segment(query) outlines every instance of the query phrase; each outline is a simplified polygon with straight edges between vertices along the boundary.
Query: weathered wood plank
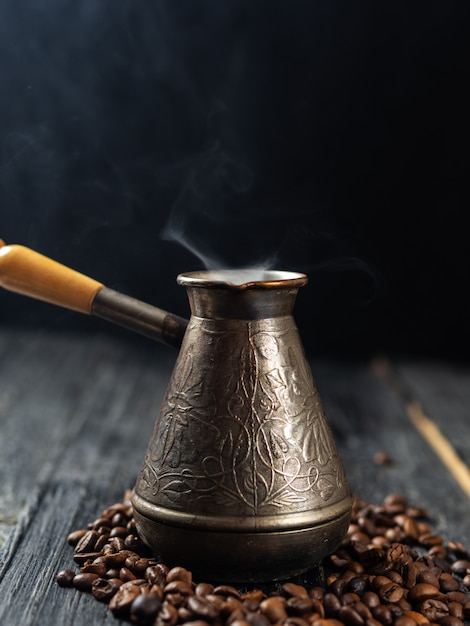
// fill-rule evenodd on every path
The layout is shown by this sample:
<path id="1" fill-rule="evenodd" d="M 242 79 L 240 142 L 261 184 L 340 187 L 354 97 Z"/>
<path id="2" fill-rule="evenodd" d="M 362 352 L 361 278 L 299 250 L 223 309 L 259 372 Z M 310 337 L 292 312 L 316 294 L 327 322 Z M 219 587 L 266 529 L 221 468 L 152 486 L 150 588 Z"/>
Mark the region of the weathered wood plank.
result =
<path id="1" fill-rule="evenodd" d="M 392 364 L 406 393 L 421 404 L 425 413 L 445 432 L 446 437 L 466 464 L 470 466 L 470 438 L 468 434 L 470 426 L 470 365 L 461 363 L 444 363 L 437 361 L 413 361 L 404 360 Z"/>
<path id="2" fill-rule="evenodd" d="M 72 565 L 72 550 L 64 543 L 68 533 L 94 519 L 102 509 L 120 499 L 135 480 L 174 361 L 176 353 L 157 344 L 142 345 L 99 336 L 70 336 L 57 334 L 0 332 L 0 542 L 0 596 L 9 602 L 0 601 L 0 623 L 15 624 L 61 623 L 79 625 L 118 623 L 104 607 L 85 594 L 58 588 L 53 579 L 61 567 Z M 410 422 L 404 397 L 389 387 L 368 362 L 341 362 L 324 359 L 312 363 L 318 387 L 354 492 L 372 502 L 380 502 L 387 493 L 399 491 L 406 494 L 412 502 L 426 506 L 434 518 L 436 531 L 470 545 L 468 522 L 470 503 L 447 470 L 437 461 L 434 452 Z M 438 378 L 422 364 L 407 364 L 400 372 L 420 399 L 435 398 L 436 415 L 443 415 L 448 391 L 439 396 L 436 379 L 453 391 L 449 410 L 456 411 L 467 396 L 444 363 Z M 394 462 L 390 466 L 377 466 L 373 456 L 380 451 L 387 451 Z"/>
<path id="3" fill-rule="evenodd" d="M 30 341 L 24 341 L 23 336 L 2 337 L 1 352 L 9 357 L 2 360 L 0 397 L 5 399 L 0 414 L 0 452 L 2 480 L 0 484 L 0 537 L 5 545 L 0 555 L 0 573 L 18 534 L 18 525 L 41 491 L 54 479 L 89 485 L 94 482 L 107 484 L 111 480 L 115 486 L 115 496 L 120 496 L 125 489 L 133 484 L 153 426 L 154 418 L 166 386 L 174 355 L 162 349 L 146 352 L 135 350 L 127 343 L 114 342 L 108 339 L 71 339 L 60 335 L 53 338 L 48 335 L 37 336 L 33 334 Z"/>
<path id="4" fill-rule="evenodd" d="M 324 360 L 313 364 L 313 368 L 326 411 L 334 430 L 336 438 L 353 490 L 362 497 L 372 502 L 380 502 L 387 493 L 398 492 L 405 494 L 412 502 L 426 507 L 433 518 L 436 530 L 448 538 L 458 539 L 470 546 L 470 529 L 468 523 L 470 515 L 470 501 L 424 439 L 412 424 L 406 410 L 406 400 L 397 392 L 389 387 L 370 364 L 350 363 Z M 391 465 L 377 465 L 374 460 L 375 452 L 386 451 L 393 461 Z"/>
<path id="5" fill-rule="evenodd" d="M 17 545 L 13 563 L 5 572 L 0 585 L 2 598 L 9 600 L 0 602 L 0 623 L 12 625 L 21 624 L 66 624 L 83 625 L 107 623 L 108 619 L 115 623 L 119 623 L 110 616 L 106 608 L 85 594 L 62 589 L 55 583 L 55 575 L 60 569 L 71 566 L 71 549 L 65 543 L 64 528 L 78 528 L 85 518 L 91 521 L 102 508 L 102 501 L 106 499 L 107 485 L 102 485 L 100 490 L 71 483 L 55 483 L 51 481 L 38 499 L 36 509 L 30 511 L 29 522 L 23 529 L 21 540 Z"/>

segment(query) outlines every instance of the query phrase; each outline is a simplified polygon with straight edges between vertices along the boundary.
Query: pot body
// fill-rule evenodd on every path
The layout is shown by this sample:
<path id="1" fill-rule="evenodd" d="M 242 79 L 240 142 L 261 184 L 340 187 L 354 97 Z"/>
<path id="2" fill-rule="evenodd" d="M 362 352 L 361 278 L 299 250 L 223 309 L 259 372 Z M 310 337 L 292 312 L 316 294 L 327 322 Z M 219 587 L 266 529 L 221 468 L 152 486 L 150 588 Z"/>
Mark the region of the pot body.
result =
<path id="1" fill-rule="evenodd" d="M 254 582 L 285 579 L 310 569 L 338 546 L 348 528 L 353 497 L 292 316 L 292 310 L 299 286 L 305 282 L 302 275 L 284 273 L 281 280 L 265 279 L 241 286 L 210 280 L 202 274 L 181 275 L 179 282 L 187 287 L 192 314 L 133 494 L 134 515 L 140 537 L 169 565 L 181 564 L 210 580 L 229 582 Z"/>

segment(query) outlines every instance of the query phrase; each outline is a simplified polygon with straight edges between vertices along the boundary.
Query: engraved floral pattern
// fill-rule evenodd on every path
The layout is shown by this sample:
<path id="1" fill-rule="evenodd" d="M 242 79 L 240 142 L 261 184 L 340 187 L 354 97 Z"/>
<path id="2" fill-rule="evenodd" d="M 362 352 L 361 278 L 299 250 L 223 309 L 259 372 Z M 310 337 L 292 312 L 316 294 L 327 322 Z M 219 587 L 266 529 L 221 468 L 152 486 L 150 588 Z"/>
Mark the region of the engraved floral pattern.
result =
<path id="1" fill-rule="evenodd" d="M 300 512 L 323 506 L 337 494 L 344 495 L 345 477 L 331 433 L 327 424 L 309 366 L 304 357 L 295 326 L 285 318 L 249 321 L 225 328 L 211 320 L 201 319 L 192 321 L 159 415 L 136 488 L 139 494 L 158 505 L 191 513 L 238 515 L 271 515 L 293 511 Z"/>

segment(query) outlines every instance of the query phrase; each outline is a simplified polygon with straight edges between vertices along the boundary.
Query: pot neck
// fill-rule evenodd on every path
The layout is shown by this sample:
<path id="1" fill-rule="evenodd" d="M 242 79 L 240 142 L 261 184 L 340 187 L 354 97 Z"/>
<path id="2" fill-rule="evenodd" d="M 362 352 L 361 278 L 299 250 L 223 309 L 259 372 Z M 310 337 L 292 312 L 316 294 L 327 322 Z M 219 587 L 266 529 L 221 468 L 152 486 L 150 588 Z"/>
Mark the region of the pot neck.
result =
<path id="1" fill-rule="evenodd" d="M 178 283 L 186 287 L 192 315 L 204 318 L 215 319 L 226 319 L 253 320 L 291 315 L 299 288 L 307 282 L 307 276 L 299 273 L 275 271 L 252 273 L 248 270 L 244 270 L 241 274 L 231 270 L 215 272 L 196 272 L 178 275 Z M 244 281 L 233 282 L 241 276 Z"/>

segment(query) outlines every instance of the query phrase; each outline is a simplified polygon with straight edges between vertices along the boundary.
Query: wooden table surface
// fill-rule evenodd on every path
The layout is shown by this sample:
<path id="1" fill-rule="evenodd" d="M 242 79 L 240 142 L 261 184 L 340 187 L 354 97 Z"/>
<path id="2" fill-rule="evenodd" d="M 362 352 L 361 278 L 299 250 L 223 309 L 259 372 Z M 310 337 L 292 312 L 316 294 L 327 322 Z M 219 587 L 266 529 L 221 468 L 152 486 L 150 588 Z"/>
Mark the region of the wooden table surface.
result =
<path id="1" fill-rule="evenodd" d="M 177 353 L 167 347 L 116 336 L 79 334 L 73 335 L 3 329 L 0 335 L 0 623 L 5 626 L 120 624 L 107 609 L 89 595 L 57 586 L 54 575 L 62 568 L 73 566 L 73 551 L 65 542 L 68 532 L 85 526 L 109 505 L 121 499 L 125 490 L 134 484 Z M 377 505 L 389 492 L 404 493 L 412 503 L 428 508 L 433 529 L 447 540 L 454 539 L 470 547 L 470 365 L 435 361 L 395 359 L 382 356 L 366 361 L 349 361 L 330 358 L 311 358 L 312 369 L 354 493 Z M 391 464 L 377 464 L 376 454 L 388 453 Z"/>

